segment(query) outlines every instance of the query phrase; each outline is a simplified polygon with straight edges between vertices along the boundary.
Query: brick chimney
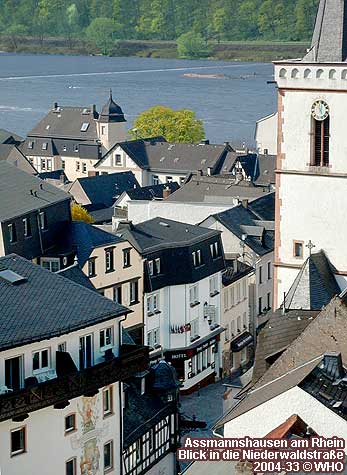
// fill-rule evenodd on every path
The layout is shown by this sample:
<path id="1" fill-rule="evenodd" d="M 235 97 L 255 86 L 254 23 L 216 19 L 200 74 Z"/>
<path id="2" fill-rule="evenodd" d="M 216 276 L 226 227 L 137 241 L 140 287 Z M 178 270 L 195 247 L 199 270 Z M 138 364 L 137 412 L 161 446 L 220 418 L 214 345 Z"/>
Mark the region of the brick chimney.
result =
<path id="1" fill-rule="evenodd" d="M 167 199 L 171 194 L 171 190 L 170 187 L 166 186 L 163 190 L 163 200 Z"/>

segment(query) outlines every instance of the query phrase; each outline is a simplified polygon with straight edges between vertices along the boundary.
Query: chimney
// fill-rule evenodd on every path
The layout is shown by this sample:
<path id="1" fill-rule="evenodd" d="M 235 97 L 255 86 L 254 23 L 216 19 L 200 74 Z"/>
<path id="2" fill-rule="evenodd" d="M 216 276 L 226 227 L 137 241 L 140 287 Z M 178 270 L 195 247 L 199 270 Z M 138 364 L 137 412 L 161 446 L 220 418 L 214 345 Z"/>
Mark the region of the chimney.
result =
<path id="1" fill-rule="evenodd" d="M 198 176 L 203 176 L 203 170 L 199 169 L 198 172 Z"/>
<path id="2" fill-rule="evenodd" d="M 241 202 L 242 206 L 246 209 L 248 209 L 248 199 L 242 199 Z"/>
<path id="3" fill-rule="evenodd" d="M 121 220 L 118 225 L 117 231 L 118 230 L 131 230 L 133 227 L 132 221 L 130 220 Z"/>
<path id="4" fill-rule="evenodd" d="M 226 141 L 224 143 L 225 147 L 228 147 L 230 144 L 230 142 Z"/>
<path id="5" fill-rule="evenodd" d="M 60 183 L 63 184 L 65 183 L 65 176 L 63 172 L 60 174 Z"/>
<path id="6" fill-rule="evenodd" d="M 96 114 L 96 106 L 94 103 L 91 108 L 93 116 L 94 115 Z"/>
<path id="7" fill-rule="evenodd" d="M 206 140 L 203 140 L 199 143 L 202 145 L 209 145 L 210 143 L 209 139 L 204 139 Z"/>
<path id="8" fill-rule="evenodd" d="M 58 108 L 58 104 L 56 101 L 53 105 L 53 110 L 57 110 Z"/>
<path id="9" fill-rule="evenodd" d="M 212 169 L 213 168 L 209 167 L 207 169 L 207 175 L 210 176 L 212 175 Z"/>
<path id="10" fill-rule="evenodd" d="M 163 198 L 164 200 L 168 198 L 171 194 L 171 190 L 170 187 L 166 186 L 165 186 L 163 190 Z"/>

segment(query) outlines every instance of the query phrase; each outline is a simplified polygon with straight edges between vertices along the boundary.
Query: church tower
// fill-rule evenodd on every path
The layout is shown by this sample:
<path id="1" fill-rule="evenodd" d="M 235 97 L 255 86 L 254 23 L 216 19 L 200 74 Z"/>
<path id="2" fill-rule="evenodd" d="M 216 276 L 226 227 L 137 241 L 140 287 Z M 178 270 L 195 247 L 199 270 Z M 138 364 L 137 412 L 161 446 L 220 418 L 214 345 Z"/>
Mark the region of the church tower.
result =
<path id="1" fill-rule="evenodd" d="M 341 290 L 347 286 L 347 129 L 346 120 L 347 98 L 347 0 L 320 0 L 311 47 L 304 59 L 275 62 L 275 77 L 278 87 L 278 145 L 276 183 L 275 275 L 275 308 L 279 307 L 283 301 L 283 296 L 290 288 L 303 264 L 311 252 L 324 251 L 332 266 L 334 275 Z"/>
<path id="2" fill-rule="evenodd" d="M 114 102 L 112 95 L 112 91 L 110 91 L 110 96 L 108 102 L 103 107 L 98 119 L 97 125 L 98 135 L 103 147 L 108 151 L 116 142 L 122 142 L 126 140 L 126 130 L 125 126 L 126 120 L 123 112 L 120 106 Z"/>

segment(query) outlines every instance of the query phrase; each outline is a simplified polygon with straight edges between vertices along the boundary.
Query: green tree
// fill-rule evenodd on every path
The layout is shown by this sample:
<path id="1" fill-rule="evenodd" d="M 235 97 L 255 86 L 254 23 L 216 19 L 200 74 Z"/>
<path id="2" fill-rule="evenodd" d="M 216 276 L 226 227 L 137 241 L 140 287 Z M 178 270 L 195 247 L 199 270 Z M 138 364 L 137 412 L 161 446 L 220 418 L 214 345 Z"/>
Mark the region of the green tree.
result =
<path id="1" fill-rule="evenodd" d="M 27 34 L 27 29 L 24 25 L 20 24 L 12 24 L 3 32 L 10 38 L 12 46 L 14 50 L 17 50 L 19 41 L 21 36 L 23 36 Z"/>
<path id="2" fill-rule="evenodd" d="M 196 119 L 194 111 L 184 109 L 176 111 L 168 107 L 158 105 L 148 109 L 140 114 L 134 121 L 134 128 L 129 132 L 133 138 L 145 138 L 158 136 L 162 136 L 170 142 L 179 142 L 186 143 L 199 142 L 205 138 L 205 134 L 203 124 L 201 120 Z"/>
<path id="3" fill-rule="evenodd" d="M 179 57 L 184 58 L 197 58 L 207 56 L 209 53 L 208 49 L 207 49 L 205 41 L 201 34 L 196 34 L 193 32 L 189 32 L 181 35 L 177 40 L 177 49 Z"/>
<path id="4" fill-rule="evenodd" d="M 218 42 L 222 39 L 225 39 L 230 25 L 230 19 L 225 8 L 220 8 L 216 9 L 213 15 L 213 30 L 216 36 L 217 36 Z"/>
<path id="5" fill-rule="evenodd" d="M 105 55 L 109 53 L 111 49 L 114 44 L 114 38 L 116 31 L 116 25 L 112 19 L 101 17 L 93 20 L 86 30 L 86 34 L 88 39 L 96 45 Z"/>

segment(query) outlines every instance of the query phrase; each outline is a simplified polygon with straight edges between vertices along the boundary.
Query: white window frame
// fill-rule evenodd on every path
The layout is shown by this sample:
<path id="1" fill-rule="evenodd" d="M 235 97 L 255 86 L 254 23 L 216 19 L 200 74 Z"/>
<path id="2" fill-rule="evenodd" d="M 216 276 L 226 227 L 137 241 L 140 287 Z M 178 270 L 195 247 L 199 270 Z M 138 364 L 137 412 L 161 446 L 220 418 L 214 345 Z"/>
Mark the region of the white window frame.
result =
<path id="1" fill-rule="evenodd" d="M 192 337 L 196 337 L 199 336 L 199 317 L 198 317 L 190 321 L 191 327 L 191 335 Z"/>
<path id="2" fill-rule="evenodd" d="M 160 346 L 160 329 L 158 326 L 157 328 L 150 330 L 152 331 L 147 332 L 147 344 L 152 348 L 156 348 L 154 347 Z"/>
<path id="3" fill-rule="evenodd" d="M 156 258 L 154 261 L 155 267 L 155 274 L 158 275 L 161 273 L 161 262 L 160 258 Z"/>
<path id="4" fill-rule="evenodd" d="M 211 294 L 215 294 L 219 291 L 218 288 L 218 276 L 216 275 L 212 276 L 211 276 L 209 280 L 209 286 L 210 296 Z"/>
<path id="5" fill-rule="evenodd" d="M 22 426 L 15 429 L 11 430 L 10 435 L 10 451 L 11 457 L 25 453 L 27 451 L 26 448 L 27 443 L 26 436 L 27 438 L 26 426 Z M 24 436 L 23 437 L 23 448 L 15 451 L 12 451 L 12 434 L 16 432 L 23 432 Z"/>
<path id="6" fill-rule="evenodd" d="M 159 185 L 160 183 L 159 176 L 157 175 L 153 175 L 152 178 L 152 184 L 155 185 Z"/>
<path id="7" fill-rule="evenodd" d="M 32 352 L 32 370 L 33 374 L 37 374 L 39 373 L 48 371 L 51 367 L 51 360 L 50 349 L 51 348 L 47 347 Z M 42 367 L 42 354 L 43 352 L 47 352 L 47 366 Z M 37 353 L 39 356 L 39 367 L 38 369 L 34 369 L 34 357 Z"/>
<path id="8" fill-rule="evenodd" d="M 159 311 L 159 293 L 154 293 L 156 294 L 149 295 L 147 298 L 147 312 L 150 313 L 155 313 Z"/>
<path id="9" fill-rule="evenodd" d="M 133 304 L 138 302 L 138 298 L 139 288 L 138 280 L 134 280 L 129 283 L 129 300 L 130 304 Z M 132 290 L 133 289 L 135 290 Z M 133 294 L 135 295 L 132 295 Z"/>
<path id="10" fill-rule="evenodd" d="M 56 272 L 60 270 L 60 259 L 58 258 L 41 258 L 40 261 L 40 265 L 45 269 L 55 273 Z M 53 269 L 54 265 L 57 265 L 57 270 L 55 270 Z M 42 265 L 44 262 L 46 265 L 47 266 Z"/>
<path id="11" fill-rule="evenodd" d="M 46 213 L 44 211 L 40 211 L 38 217 L 39 215 L 39 223 L 40 229 L 44 231 L 45 230 L 47 229 L 47 224 L 46 226 L 47 218 Z"/>
<path id="12" fill-rule="evenodd" d="M 114 344 L 114 329 L 111 325 L 111 327 L 106 327 L 100 330 L 99 333 L 99 340 L 100 350 L 103 351 L 110 348 L 113 348 Z M 105 344 L 102 347 L 101 340 L 103 338 Z M 106 344 L 106 342 L 109 337 L 110 339 L 110 343 Z M 106 334 L 109 333 L 109 335 Z"/>
<path id="13" fill-rule="evenodd" d="M 113 408 L 113 388 L 114 387 L 110 386 L 108 387 L 103 389 L 103 403 L 102 401 L 103 407 L 103 416 L 106 417 L 113 414 L 114 413 Z M 106 398 L 107 404 L 106 406 L 105 402 L 105 398 Z"/>
<path id="14" fill-rule="evenodd" d="M 64 419 L 64 433 L 67 434 L 74 432 L 77 430 L 77 426 L 76 413 L 69 413 L 71 414 L 67 414 Z M 73 419 L 74 423 L 72 427 L 66 428 L 66 422 L 69 417 L 73 417 Z"/>
<path id="15" fill-rule="evenodd" d="M 199 301 L 199 287 L 197 283 L 189 288 L 189 297 L 190 305 L 197 304 Z"/>
<path id="16" fill-rule="evenodd" d="M 149 275 L 152 276 L 154 275 L 154 265 L 153 260 L 152 260 L 148 261 L 148 263 Z"/>
<path id="17" fill-rule="evenodd" d="M 119 167 L 121 167 L 123 165 L 122 160 L 122 155 L 118 153 L 115 153 L 114 156 L 114 166 Z"/>
<path id="18" fill-rule="evenodd" d="M 66 459 L 65 466 L 65 474 L 67 474 L 67 467 L 68 463 L 72 462 L 73 466 L 73 475 L 77 475 L 77 459 L 78 458 L 74 457 L 67 460 Z"/>
<path id="19" fill-rule="evenodd" d="M 215 259 L 219 257 L 219 245 L 218 241 L 217 241 L 210 245 L 210 250 L 212 258 Z"/>

